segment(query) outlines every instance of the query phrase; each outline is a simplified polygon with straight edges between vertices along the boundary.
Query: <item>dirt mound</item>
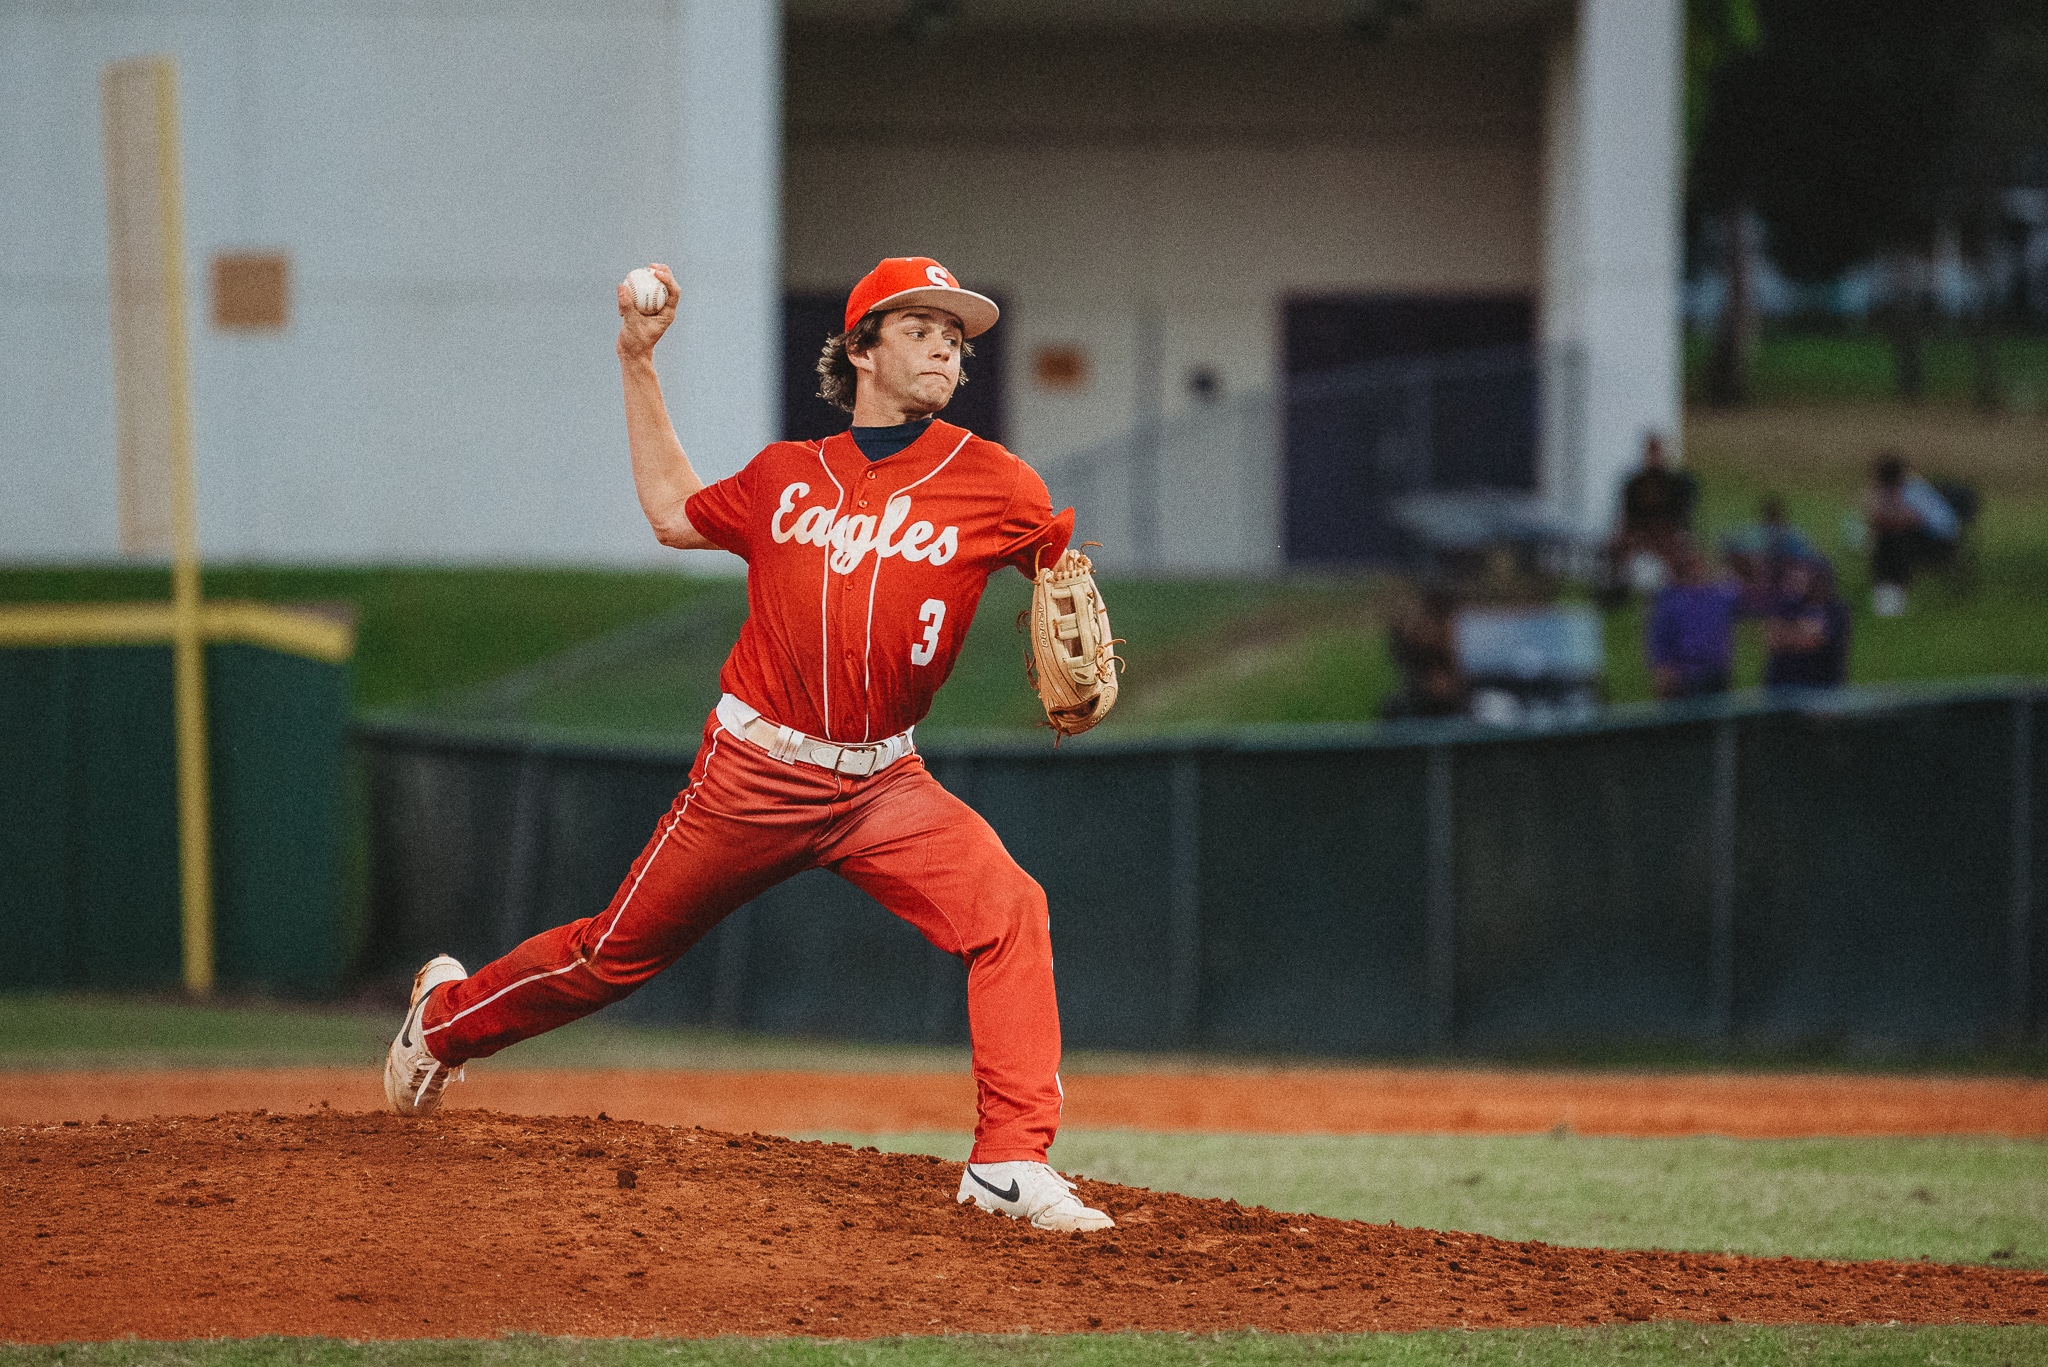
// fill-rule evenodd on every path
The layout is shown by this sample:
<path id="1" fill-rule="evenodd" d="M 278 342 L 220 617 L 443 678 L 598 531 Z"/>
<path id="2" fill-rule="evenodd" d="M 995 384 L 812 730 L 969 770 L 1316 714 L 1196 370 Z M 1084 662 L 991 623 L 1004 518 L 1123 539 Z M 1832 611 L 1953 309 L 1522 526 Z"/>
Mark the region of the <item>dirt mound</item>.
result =
<path id="1" fill-rule="evenodd" d="M 455 1112 L 427 1121 L 326 1111 L 309 1116 L 250 1114 L 0 1129 L 0 1338 L 14 1342 L 277 1334 L 383 1338 L 491 1336 L 510 1331 L 586 1335 L 877 1335 L 955 1331 L 1236 1328 L 1294 1332 L 1641 1320 L 2036 1322 L 2048 1275 L 1909 1263 L 1838 1263 L 1568 1249 L 1301 1216 L 1087 1181 L 1081 1195 L 1117 1216 L 1118 1229 L 1093 1236 L 1049 1235 L 953 1203 L 958 1167 L 929 1158 L 632 1122 Z"/>

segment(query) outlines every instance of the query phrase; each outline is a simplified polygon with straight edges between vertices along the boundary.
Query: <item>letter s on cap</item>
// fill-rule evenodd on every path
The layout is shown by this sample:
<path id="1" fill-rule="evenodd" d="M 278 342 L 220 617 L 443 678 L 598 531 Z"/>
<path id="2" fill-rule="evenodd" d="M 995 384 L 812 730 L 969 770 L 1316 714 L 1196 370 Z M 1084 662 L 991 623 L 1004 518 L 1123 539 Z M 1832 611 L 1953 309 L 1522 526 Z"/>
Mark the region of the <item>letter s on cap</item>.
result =
<path id="1" fill-rule="evenodd" d="M 926 273 L 929 280 L 936 286 L 951 288 L 957 288 L 956 283 L 943 266 L 935 264 L 927 267 Z"/>

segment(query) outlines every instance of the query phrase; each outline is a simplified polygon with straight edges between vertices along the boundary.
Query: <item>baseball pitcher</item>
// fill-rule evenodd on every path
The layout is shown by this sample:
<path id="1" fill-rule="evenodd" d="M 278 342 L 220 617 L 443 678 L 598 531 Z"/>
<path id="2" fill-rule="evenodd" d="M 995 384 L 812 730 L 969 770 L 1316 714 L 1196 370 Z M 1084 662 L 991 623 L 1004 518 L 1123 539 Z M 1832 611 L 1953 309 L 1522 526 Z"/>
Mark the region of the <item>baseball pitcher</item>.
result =
<path id="1" fill-rule="evenodd" d="M 1116 673 L 1107 621 L 1085 557 L 1069 549 L 1074 511 L 1053 512 L 1043 479 L 1010 451 L 936 417 L 955 392 L 970 339 L 996 325 L 999 308 L 928 257 L 885 259 L 851 290 L 843 332 L 828 341 L 818 365 L 822 396 L 852 412 L 851 429 L 820 441 L 772 443 L 735 475 L 706 486 L 693 469 L 666 413 L 652 352 L 673 319 L 678 289 L 666 266 L 650 267 L 664 289 L 618 287 L 620 357 L 634 485 L 657 539 L 670 548 L 731 551 L 747 562 L 749 615 L 721 673 L 722 698 L 706 723 L 689 779 L 602 913 L 537 935 L 472 975 L 446 954 L 423 966 L 385 1067 L 386 1098 L 401 1115 L 431 1113 L 463 1066 L 622 999 L 676 960 L 737 907 L 795 873 L 822 866 L 847 879 L 968 966 L 968 1004 L 979 1119 L 957 1198 L 1057 1232 L 1110 1228 L 1044 1160 L 1061 1116 L 1060 1039 L 1045 896 L 982 818 L 929 775 L 911 735 L 952 667 L 989 576 L 1008 565 L 1034 579 L 1032 679 L 1061 734 L 1092 726 L 1115 700 Z"/>

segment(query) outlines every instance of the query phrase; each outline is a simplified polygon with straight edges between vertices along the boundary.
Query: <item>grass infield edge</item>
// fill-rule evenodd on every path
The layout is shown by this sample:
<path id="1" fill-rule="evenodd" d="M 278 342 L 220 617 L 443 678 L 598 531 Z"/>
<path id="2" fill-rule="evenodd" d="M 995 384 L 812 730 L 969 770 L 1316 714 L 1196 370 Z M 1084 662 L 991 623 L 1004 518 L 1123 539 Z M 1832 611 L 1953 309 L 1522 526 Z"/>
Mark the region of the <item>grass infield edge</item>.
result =
<path id="1" fill-rule="evenodd" d="M 1156 1333 L 949 1335 L 853 1340 L 799 1338 L 583 1339 L 513 1334 L 490 1340 L 357 1341 L 283 1337 L 170 1341 L 129 1340 L 42 1345 L 0 1344 L 0 1367 L 440 1367 L 669 1367 L 862 1367 L 884 1363 L 918 1367 L 1286 1367 L 1354 1364 L 1408 1367 L 1627 1363 L 1639 1367 L 1661 1364 L 1869 1364 L 1943 1362 L 1953 1367 L 2048 1361 L 2048 1326 L 1928 1325 L 1712 1325 L 1662 1322 L 1638 1325 L 1284 1336 L 1251 1330 L 1212 1334 Z"/>

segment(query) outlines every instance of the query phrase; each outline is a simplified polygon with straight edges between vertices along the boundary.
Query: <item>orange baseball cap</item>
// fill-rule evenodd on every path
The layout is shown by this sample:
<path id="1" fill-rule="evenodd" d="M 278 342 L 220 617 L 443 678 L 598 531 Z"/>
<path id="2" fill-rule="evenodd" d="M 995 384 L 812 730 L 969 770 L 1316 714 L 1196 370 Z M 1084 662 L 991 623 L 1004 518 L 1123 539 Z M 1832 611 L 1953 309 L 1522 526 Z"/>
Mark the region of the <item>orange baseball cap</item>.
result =
<path id="1" fill-rule="evenodd" d="M 848 300 L 844 326 L 850 331 L 867 313 L 925 305 L 940 308 L 959 316 L 966 337 L 973 338 L 995 326 L 1000 308 L 988 297 L 961 287 L 952 273 L 934 259 L 923 257 L 886 258 L 854 286 Z"/>

